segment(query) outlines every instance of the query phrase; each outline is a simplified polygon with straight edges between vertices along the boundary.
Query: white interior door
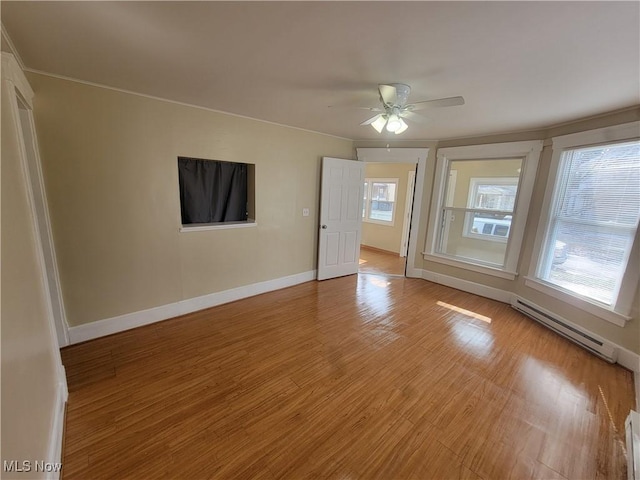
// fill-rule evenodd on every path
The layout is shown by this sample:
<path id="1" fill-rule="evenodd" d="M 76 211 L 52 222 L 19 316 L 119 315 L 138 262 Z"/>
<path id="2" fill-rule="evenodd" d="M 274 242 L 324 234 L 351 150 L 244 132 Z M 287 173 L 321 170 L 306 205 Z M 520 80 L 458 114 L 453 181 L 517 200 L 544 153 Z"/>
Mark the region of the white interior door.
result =
<path id="1" fill-rule="evenodd" d="M 318 268 L 318 280 L 321 280 L 358 273 L 359 259 L 362 222 L 362 212 L 364 180 L 364 162 L 324 157 L 322 161 L 322 173 Z"/>

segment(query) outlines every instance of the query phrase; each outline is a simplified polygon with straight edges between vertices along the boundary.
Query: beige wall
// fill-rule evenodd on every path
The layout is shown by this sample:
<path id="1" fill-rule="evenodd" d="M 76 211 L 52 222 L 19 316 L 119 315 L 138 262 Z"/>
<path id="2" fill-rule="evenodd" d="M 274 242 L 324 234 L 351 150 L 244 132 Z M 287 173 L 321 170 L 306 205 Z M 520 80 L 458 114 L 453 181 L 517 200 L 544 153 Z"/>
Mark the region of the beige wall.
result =
<path id="1" fill-rule="evenodd" d="M 58 394 L 58 376 L 61 363 L 54 332 L 50 323 L 43 281 L 43 271 L 39 261 L 34 224 L 32 220 L 27 191 L 27 184 L 21 164 L 17 128 L 9 107 L 14 90 L 3 78 L 2 85 L 1 180 L 1 278 L 2 292 L 1 315 L 1 418 L 1 461 L 8 460 L 49 461 L 47 455 Z M 24 478 L 44 475 L 31 472 L 30 474 L 3 473 L 2 478 Z"/>
<path id="2" fill-rule="evenodd" d="M 68 323 L 74 326 L 237 287 L 313 270 L 316 263 L 320 157 L 355 158 L 351 141 L 59 79 L 33 73 L 28 77 L 35 91 L 35 115 Z M 177 156 L 255 163 L 256 227 L 236 229 L 180 233 Z M 311 208 L 311 216 L 302 217 L 303 207 Z"/>
<path id="3" fill-rule="evenodd" d="M 395 253 L 400 253 L 406 201 L 408 177 L 409 172 L 415 171 L 415 164 L 406 163 L 367 163 L 365 167 L 365 176 L 368 178 L 398 178 L 398 188 L 396 194 L 396 210 L 394 216 L 394 223 L 392 226 L 366 222 L 362 223 L 362 245 L 369 246 Z"/>

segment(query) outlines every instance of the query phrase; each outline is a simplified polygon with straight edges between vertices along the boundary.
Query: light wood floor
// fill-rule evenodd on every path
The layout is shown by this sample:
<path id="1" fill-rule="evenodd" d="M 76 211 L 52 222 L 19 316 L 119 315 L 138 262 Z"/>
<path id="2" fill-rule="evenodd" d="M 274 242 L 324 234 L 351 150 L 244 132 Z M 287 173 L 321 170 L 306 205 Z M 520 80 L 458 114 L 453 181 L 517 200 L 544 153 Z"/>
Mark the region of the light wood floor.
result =
<path id="1" fill-rule="evenodd" d="M 364 273 L 387 275 L 397 275 L 404 276 L 406 259 L 396 254 L 375 249 L 361 244 L 359 272 Z"/>
<path id="2" fill-rule="evenodd" d="M 633 381 L 630 371 L 604 362 L 512 310 L 509 306 L 417 279 L 357 275 L 321 282 L 311 282 L 63 349 L 70 391 L 67 413 L 63 479 L 263 478 L 498 479 L 514 478 L 573 479 L 625 479 L 623 421 L 633 404 Z"/>

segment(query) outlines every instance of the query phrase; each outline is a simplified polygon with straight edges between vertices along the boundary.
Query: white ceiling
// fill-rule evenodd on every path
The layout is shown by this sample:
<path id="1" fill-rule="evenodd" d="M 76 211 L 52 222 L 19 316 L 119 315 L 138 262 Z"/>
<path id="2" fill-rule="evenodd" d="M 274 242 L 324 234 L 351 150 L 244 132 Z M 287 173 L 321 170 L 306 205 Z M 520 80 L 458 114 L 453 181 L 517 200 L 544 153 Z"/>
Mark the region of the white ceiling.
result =
<path id="1" fill-rule="evenodd" d="M 2 0 L 2 22 L 26 68 L 352 139 L 443 139 L 536 129 L 640 104 L 640 2 L 170 2 L 15 2 Z M 377 83 L 400 82 L 412 85 L 411 102 L 463 95 L 466 105 L 427 111 L 430 120 L 424 125 L 412 124 L 402 135 L 378 134 L 372 128 L 358 125 L 372 113 L 343 106 L 378 106 Z"/>

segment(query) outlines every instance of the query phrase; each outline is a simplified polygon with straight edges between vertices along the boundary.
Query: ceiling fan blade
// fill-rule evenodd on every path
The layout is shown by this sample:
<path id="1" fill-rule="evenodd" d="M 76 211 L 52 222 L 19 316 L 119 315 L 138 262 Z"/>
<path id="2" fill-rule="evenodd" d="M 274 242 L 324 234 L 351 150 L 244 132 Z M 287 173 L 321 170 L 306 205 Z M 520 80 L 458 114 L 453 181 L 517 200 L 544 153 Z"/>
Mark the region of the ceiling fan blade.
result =
<path id="1" fill-rule="evenodd" d="M 369 125 L 376 121 L 376 120 L 382 116 L 382 114 L 378 114 L 361 123 L 359 124 L 362 126 Z"/>
<path id="2" fill-rule="evenodd" d="M 428 123 L 429 119 L 420 114 L 414 113 L 411 111 L 405 111 L 400 114 L 401 117 L 409 120 L 416 123 L 422 123 L 420 124 Z"/>
<path id="3" fill-rule="evenodd" d="M 352 106 L 338 105 L 337 105 L 329 105 L 328 108 L 337 109 L 348 109 L 367 110 L 373 112 L 385 112 L 384 108 L 376 107 Z"/>
<path id="4" fill-rule="evenodd" d="M 414 103 L 410 105 L 407 105 L 407 109 L 411 111 L 421 110 L 431 108 L 446 107 L 464 105 L 465 102 L 463 96 L 457 96 L 455 97 L 451 97 Z"/>
<path id="5" fill-rule="evenodd" d="M 382 100 L 385 105 L 396 105 L 398 98 L 397 91 L 395 86 L 391 85 L 380 84 L 378 85 L 380 96 Z"/>

